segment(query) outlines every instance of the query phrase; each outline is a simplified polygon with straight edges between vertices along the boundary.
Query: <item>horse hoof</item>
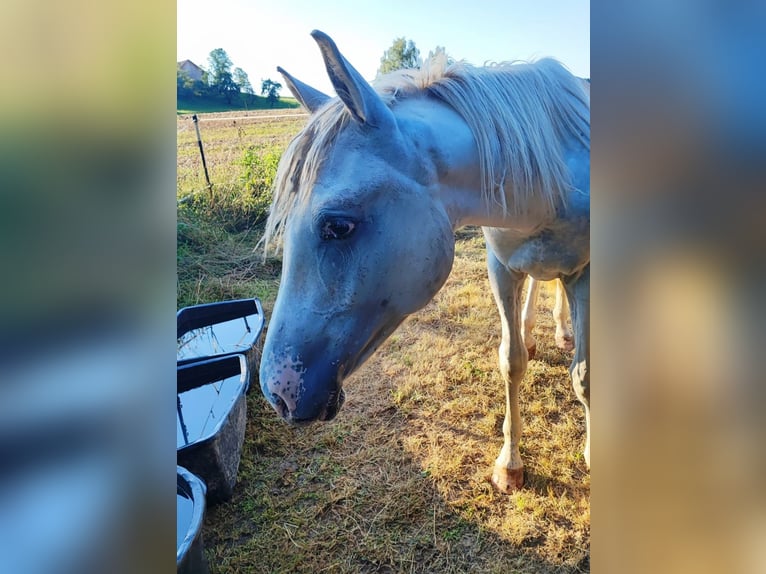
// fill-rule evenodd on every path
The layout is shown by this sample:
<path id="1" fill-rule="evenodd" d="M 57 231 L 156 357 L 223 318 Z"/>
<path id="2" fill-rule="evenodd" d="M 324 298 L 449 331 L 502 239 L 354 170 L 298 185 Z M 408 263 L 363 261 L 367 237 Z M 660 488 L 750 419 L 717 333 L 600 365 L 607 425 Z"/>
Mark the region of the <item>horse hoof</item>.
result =
<path id="1" fill-rule="evenodd" d="M 498 491 L 505 494 L 509 494 L 522 488 L 524 481 L 524 473 L 523 468 L 513 469 L 508 469 L 504 467 L 495 467 L 491 480 L 492 483 Z"/>
<path id="2" fill-rule="evenodd" d="M 528 354 L 528 360 L 533 360 L 536 354 L 536 343 L 531 346 L 532 347 L 527 348 Z"/>
<path id="3" fill-rule="evenodd" d="M 573 350 L 575 345 L 574 344 L 574 340 L 573 336 L 566 336 L 560 337 L 556 336 L 556 344 L 558 348 L 564 351 L 568 352 Z"/>

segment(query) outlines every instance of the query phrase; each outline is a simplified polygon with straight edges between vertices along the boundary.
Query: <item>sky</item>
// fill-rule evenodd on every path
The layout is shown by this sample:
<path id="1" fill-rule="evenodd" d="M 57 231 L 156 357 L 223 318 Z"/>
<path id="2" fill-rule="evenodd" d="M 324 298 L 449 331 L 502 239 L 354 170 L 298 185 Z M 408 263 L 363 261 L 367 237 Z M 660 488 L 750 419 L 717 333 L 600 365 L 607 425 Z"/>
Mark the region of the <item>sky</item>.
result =
<path id="1" fill-rule="evenodd" d="M 334 95 L 316 44 L 310 35 L 311 30 L 318 29 L 330 35 L 349 62 L 368 80 L 374 79 L 383 54 L 399 36 L 414 41 L 423 57 L 437 46 L 443 46 L 451 57 L 478 65 L 488 62 L 554 57 L 563 63 L 576 75 L 590 78 L 590 6 L 588 0 L 445 0 L 440 2 L 432 0 L 274 0 L 177 0 L 177 61 L 188 59 L 206 69 L 208 55 L 214 48 L 224 48 L 235 66 L 244 69 L 257 93 L 264 78 L 284 83 L 275 68 L 279 65 L 297 78 L 330 95 Z M 286 88 L 281 95 L 288 95 Z"/>

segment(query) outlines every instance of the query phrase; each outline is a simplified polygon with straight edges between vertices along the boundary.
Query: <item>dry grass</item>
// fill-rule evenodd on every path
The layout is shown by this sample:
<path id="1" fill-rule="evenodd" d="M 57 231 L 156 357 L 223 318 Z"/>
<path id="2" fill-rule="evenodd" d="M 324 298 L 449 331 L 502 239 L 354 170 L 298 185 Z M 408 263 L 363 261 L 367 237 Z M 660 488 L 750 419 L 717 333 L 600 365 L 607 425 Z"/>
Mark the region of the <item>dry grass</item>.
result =
<path id="1" fill-rule="evenodd" d="M 496 363 L 500 326 L 486 273 L 484 248 L 480 230 L 468 227 L 457 234 L 455 267 L 446 285 L 429 305 L 406 321 L 389 340 L 346 384 L 346 403 L 334 422 L 297 430 L 281 422 L 257 391 L 249 395 L 248 427 L 235 495 L 229 503 L 208 509 L 204 533 L 211 572 L 339 572 L 513 572 L 536 573 L 589 572 L 590 478 L 580 454 L 584 438 L 584 415 L 571 387 L 567 369 L 572 354 L 560 352 L 553 343 L 552 285 L 544 285 L 539 299 L 537 360 L 532 360 L 522 386 L 521 406 L 524 428 L 521 450 L 526 464 L 526 486 L 513 495 L 496 494 L 489 481 L 492 465 L 501 447 L 504 391 Z M 262 264 L 247 255 L 258 234 L 254 233 L 208 247 L 209 259 L 199 258 L 209 269 L 200 276 L 206 281 L 225 280 L 229 292 L 251 289 L 249 281 L 261 280 L 270 286 L 261 296 L 268 318 L 279 276 L 274 261 Z M 225 270 L 226 252 L 246 258 L 245 272 Z"/>
<path id="2" fill-rule="evenodd" d="M 180 201 L 201 196 L 204 209 L 196 209 L 190 201 L 179 209 L 177 263 L 178 282 L 177 295 L 179 307 L 227 299 L 257 296 L 267 305 L 276 297 L 281 261 L 271 259 L 265 263 L 253 249 L 261 235 L 257 228 L 235 233 L 225 231 L 227 211 L 237 202 L 230 197 L 243 192 L 243 159 L 250 148 L 281 153 L 307 118 L 301 111 L 280 109 L 259 111 L 199 114 L 199 124 L 209 174 L 213 188 L 212 195 L 206 184 L 194 126 L 190 116 L 178 116 L 177 121 L 177 197 Z"/>
<path id="3" fill-rule="evenodd" d="M 306 115 L 300 111 L 279 109 L 280 110 L 199 114 L 199 127 L 203 144 L 210 179 L 214 187 L 226 187 L 237 183 L 239 176 L 237 165 L 247 147 L 253 145 L 284 149 L 306 120 Z M 177 121 L 177 197 L 183 197 L 205 189 L 206 184 L 194 126 L 190 116 L 178 116 Z"/>

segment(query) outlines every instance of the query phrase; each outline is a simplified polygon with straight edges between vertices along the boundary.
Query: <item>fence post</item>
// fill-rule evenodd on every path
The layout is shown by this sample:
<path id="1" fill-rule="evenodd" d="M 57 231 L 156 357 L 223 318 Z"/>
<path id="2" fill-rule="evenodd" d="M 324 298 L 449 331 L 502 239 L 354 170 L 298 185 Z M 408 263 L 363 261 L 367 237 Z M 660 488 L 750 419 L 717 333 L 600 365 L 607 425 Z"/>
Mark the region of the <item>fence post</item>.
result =
<path id="1" fill-rule="evenodd" d="M 204 152 L 203 145 L 201 139 L 197 115 L 193 113 L 192 119 L 194 123 L 196 132 L 197 140 L 200 152 L 206 180 L 212 201 L 213 198 L 212 193 L 212 185 L 209 178 Z"/>

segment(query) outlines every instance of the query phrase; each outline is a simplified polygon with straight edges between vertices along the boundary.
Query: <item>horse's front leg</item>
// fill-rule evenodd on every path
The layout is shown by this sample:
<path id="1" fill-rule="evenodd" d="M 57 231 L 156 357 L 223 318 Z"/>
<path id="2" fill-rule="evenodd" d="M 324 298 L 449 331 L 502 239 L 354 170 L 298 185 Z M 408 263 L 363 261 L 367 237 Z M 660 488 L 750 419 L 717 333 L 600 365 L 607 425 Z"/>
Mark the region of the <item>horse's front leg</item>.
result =
<path id="1" fill-rule="evenodd" d="M 518 399 L 519 387 L 527 367 L 527 351 L 522 341 L 520 318 L 520 307 L 525 276 L 521 273 L 512 272 L 501 263 L 488 246 L 488 261 L 489 279 L 501 319 L 502 329 L 502 339 L 499 349 L 499 366 L 506 389 L 506 409 L 503 427 L 504 443 L 501 452 L 496 460 L 492 477 L 492 482 L 499 491 L 507 493 L 522 487 L 524 478 L 523 473 L 523 465 L 519 450 L 519 443 L 521 436 L 521 423 Z"/>
<path id="2" fill-rule="evenodd" d="M 570 369 L 574 390 L 585 410 L 586 426 L 586 439 L 584 451 L 584 457 L 586 464 L 590 469 L 590 396 L 589 373 L 589 264 L 577 278 L 563 280 L 570 306 L 572 322 L 575 334 L 575 349 L 574 356 Z"/>

